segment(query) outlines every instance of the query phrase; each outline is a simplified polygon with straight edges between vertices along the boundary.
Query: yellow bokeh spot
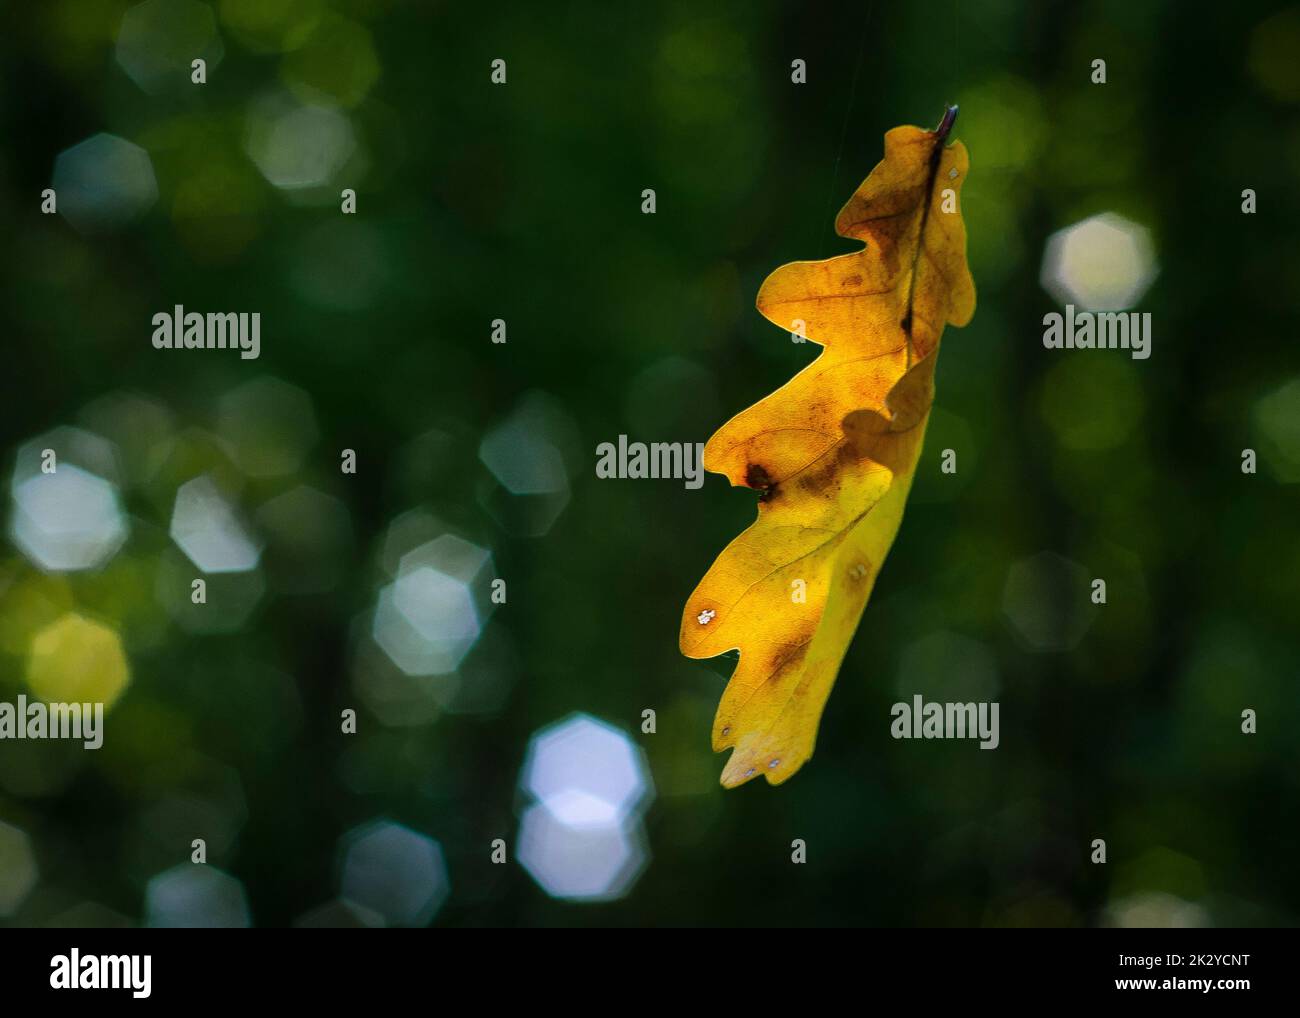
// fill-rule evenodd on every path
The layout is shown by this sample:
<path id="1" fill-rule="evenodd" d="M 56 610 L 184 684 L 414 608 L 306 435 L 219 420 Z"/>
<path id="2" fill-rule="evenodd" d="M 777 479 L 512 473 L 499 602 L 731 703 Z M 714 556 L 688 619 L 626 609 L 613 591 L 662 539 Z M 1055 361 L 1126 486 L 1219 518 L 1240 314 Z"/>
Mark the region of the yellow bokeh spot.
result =
<path id="1" fill-rule="evenodd" d="M 129 669 L 119 636 L 114 629 L 74 613 L 67 613 L 38 632 L 32 642 L 26 677 L 28 686 L 35 695 L 48 702 L 103 702 L 107 708 L 114 703 L 129 683 Z"/>

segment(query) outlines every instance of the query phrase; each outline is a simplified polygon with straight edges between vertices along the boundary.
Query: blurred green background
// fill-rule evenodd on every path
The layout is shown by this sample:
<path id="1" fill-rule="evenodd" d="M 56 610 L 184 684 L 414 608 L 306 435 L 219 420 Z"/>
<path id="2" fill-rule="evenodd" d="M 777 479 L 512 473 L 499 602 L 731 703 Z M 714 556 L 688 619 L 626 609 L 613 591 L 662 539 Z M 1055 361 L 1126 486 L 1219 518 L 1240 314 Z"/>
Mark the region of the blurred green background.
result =
<path id="1" fill-rule="evenodd" d="M 0 923 L 52 924 L 1294 925 L 1300 905 L 1297 655 L 1300 360 L 1295 343 L 1300 214 L 1300 6 L 1155 2 L 463 4 L 358 0 L 51 0 L 7 6 L 0 42 L 0 253 L 6 335 L 0 406 L 6 488 L 0 556 L 0 701 L 23 694 L 111 700 L 103 747 L 0 741 Z M 883 131 L 902 122 L 933 126 L 952 100 L 973 165 L 963 199 L 979 307 L 970 327 L 945 333 L 935 410 L 908 512 L 829 703 L 813 760 L 787 785 L 721 790 L 709 725 L 732 661 L 688 662 L 676 649 L 681 606 L 714 557 L 754 516 L 753 497 L 712 474 L 697 492 L 674 480 L 596 480 L 595 447 L 603 441 L 703 441 L 730 416 L 782 384 L 814 355 L 752 310 L 759 282 L 779 264 L 851 250 L 831 229 L 834 214 L 880 157 Z M 1153 356 L 1044 350 L 1041 316 L 1109 285 L 1152 318 Z M 889 707 L 913 696 L 1001 702 L 1001 746 L 891 740 Z M 262 355 L 152 349 L 150 317 L 179 303 L 191 310 L 261 312 Z M 1107 579 L 1108 604 L 1087 603 L 1091 578 Z M 38 470 L 44 448 L 58 453 L 57 483 Z M 191 865 L 192 839 L 206 840 L 207 868 Z M 1107 840 L 1107 864 L 1089 863 L 1093 838 Z M 340 213 L 341 189 L 356 190 L 357 215 Z M 195 577 L 207 578 L 207 604 L 190 604 Z M 657 190 L 657 214 L 641 214 L 642 189 Z M 939 472 L 942 449 L 957 452 L 957 474 Z M 191 83 L 192 58 L 207 60 L 207 83 Z M 1245 708 L 1258 712 L 1258 734 L 1240 733 Z"/>

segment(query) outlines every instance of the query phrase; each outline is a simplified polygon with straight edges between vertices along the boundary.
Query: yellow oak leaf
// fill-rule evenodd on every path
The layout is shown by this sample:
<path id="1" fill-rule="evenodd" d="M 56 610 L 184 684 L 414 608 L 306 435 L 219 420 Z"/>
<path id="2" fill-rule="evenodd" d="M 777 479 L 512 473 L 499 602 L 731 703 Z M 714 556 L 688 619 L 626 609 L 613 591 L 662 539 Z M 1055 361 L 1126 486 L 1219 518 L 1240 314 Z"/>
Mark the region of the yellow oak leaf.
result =
<path id="1" fill-rule="evenodd" d="M 757 309 L 773 323 L 824 347 L 818 357 L 781 388 L 728 421 L 705 445 L 704 467 L 727 476 L 732 485 L 760 489 L 757 520 L 722 552 L 686 603 L 680 634 L 681 651 L 693 659 L 739 650 L 739 661 L 720 702 L 712 732 L 714 751 L 733 750 L 720 780 L 731 788 L 761 773 L 772 785 L 788 780 L 811 756 L 825 703 L 902 517 L 933 401 L 935 361 L 944 324 L 965 325 L 974 313 L 975 295 L 965 256 L 966 240 L 959 199 L 970 161 L 961 142 L 946 143 L 958 110 L 950 106 L 937 129 L 900 126 L 886 133 L 884 156 L 835 219 L 838 235 L 863 242 L 863 249 L 821 261 L 792 262 L 775 270 L 759 289 Z"/>

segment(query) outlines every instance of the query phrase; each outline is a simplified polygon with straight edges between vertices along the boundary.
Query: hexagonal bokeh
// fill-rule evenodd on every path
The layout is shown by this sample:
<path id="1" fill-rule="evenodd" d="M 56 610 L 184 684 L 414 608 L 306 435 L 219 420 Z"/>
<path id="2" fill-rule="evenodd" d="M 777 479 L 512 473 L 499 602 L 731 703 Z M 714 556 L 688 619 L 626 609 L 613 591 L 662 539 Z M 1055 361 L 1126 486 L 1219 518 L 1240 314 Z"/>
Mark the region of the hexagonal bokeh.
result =
<path id="1" fill-rule="evenodd" d="M 423 926 L 431 922 L 450 892 L 450 884 L 441 848 L 435 840 L 399 824 L 387 821 L 376 821 L 348 832 L 342 840 L 343 859 L 340 891 L 342 899 L 382 917 L 389 926 Z"/>
<path id="2" fill-rule="evenodd" d="M 126 520 L 113 484 L 70 463 L 63 463 L 51 473 L 39 473 L 18 484 L 13 491 L 14 508 L 10 521 L 10 535 L 15 544 L 34 564 L 47 571 L 68 571 L 90 569 L 102 565 L 121 547 L 127 536 Z"/>
<path id="3" fill-rule="evenodd" d="M 1260 463 L 1281 483 L 1300 483 L 1300 376 L 1290 379 L 1256 401 L 1251 410 L 1252 438 L 1259 448 Z"/>
<path id="4" fill-rule="evenodd" d="M 411 673 L 394 661 L 391 653 L 372 638 L 358 639 L 350 671 L 352 686 L 369 712 L 376 716 L 382 725 L 401 728 L 430 724 L 440 715 L 440 686 L 456 687 L 457 681 L 455 674 L 432 677 Z M 354 631 L 368 635 L 374 624 L 374 612 L 369 612 L 355 622 Z M 399 647 L 399 657 L 414 667 L 424 667 L 418 656 L 409 662 L 401 656 Z"/>
<path id="5" fill-rule="evenodd" d="M 450 419 L 440 416 L 436 425 L 410 437 L 393 451 L 387 462 L 387 485 L 394 500 L 414 505 L 427 500 L 441 501 L 447 492 L 460 490 L 467 478 L 478 475 L 478 434 L 466 419 Z M 420 514 L 427 515 L 427 510 L 414 510 L 404 515 Z M 403 517 L 398 517 L 389 528 L 397 528 Z M 442 525 L 433 535 L 448 528 Z"/>
<path id="6" fill-rule="evenodd" d="M 357 145 L 354 130 L 348 118 L 338 110 L 325 106 L 301 105 L 282 96 L 275 96 L 261 103 L 252 111 L 246 141 L 248 154 L 266 179 L 275 187 L 290 191 L 324 186 L 331 183 L 356 152 Z"/>
<path id="7" fill-rule="evenodd" d="M 117 700 L 130 681 L 129 668 L 119 635 L 114 629 L 75 613 L 68 613 L 38 631 L 32 639 L 26 672 L 27 684 L 34 694 L 49 703 L 103 703 L 107 709 Z"/>
<path id="8" fill-rule="evenodd" d="M 80 419 L 112 442 L 121 461 L 122 469 L 121 483 L 126 487 L 146 481 L 163 461 L 174 439 L 174 419 L 167 407 L 157 400 L 131 391 L 117 390 L 98 397 L 83 408 L 79 415 Z M 80 465 L 111 480 L 119 479 L 91 468 L 85 463 L 78 461 Z"/>
<path id="9" fill-rule="evenodd" d="M 540 886 L 552 897 L 569 900 L 592 902 L 613 900 L 627 894 L 649 860 L 638 823 L 571 824 L 557 816 L 546 804 L 540 803 L 527 808 L 522 818 L 516 853 L 520 863 Z"/>
<path id="10" fill-rule="evenodd" d="M 482 492 L 482 503 L 504 529 L 519 536 L 542 536 L 549 531 L 570 500 L 570 457 L 566 453 L 571 444 L 572 422 L 557 402 L 541 393 L 534 393 L 524 398 L 507 419 L 486 434 L 479 446 L 479 458 L 490 473 L 493 483 Z"/>
<path id="11" fill-rule="evenodd" d="M 75 229 L 90 233 L 118 228 L 141 216 L 156 202 L 158 194 L 157 184 L 150 158 L 144 149 L 112 134 L 101 133 L 63 151 L 56 157 L 51 186 L 55 190 L 58 210 Z"/>
<path id="12" fill-rule="evenodd" d="M 468 584 L 430 567 L 421 567 L 403 575 L 392 587 L 392 603 L 408 623 L 416 629 L 420 637 L 431 646 L 445 652 L 448 666 L 441 671 L 451 671 L 478 636 L 479 624 Z"/>
<path id="13" fill-rule="evenodd" d="M 562 458 L 558 450 L 544 438 L 508 423 L 489 432 L 480 445 L 480 457 L 499 483 L 511 494 L 516 496 L 553 495 L 567 491 L 567 479 Z"/>
<path id="14" fill-rule="evenodd" d="M 1070 650 L 1076 646 L 1096 618 L 1096 607 L 1091 601 L 1091 578 L 1082 565 L 1051 552 L 1042 552 L 1013 564 L 1009 569 L 1003 592 L 1003 610 L 1014 631 L 1031 650 L 1045 652 Z"/>
<path id="15" fill-rule="evenodd" d="M 205 59 L 209 72 L 219 63 L 224 51 L 211 7 L 197 0 L 145 0 L 126 11 L 119 28 L 115 52 L 117 61 L 127 75 L 143 90 L 151 94 L 192 86 L 192 61 L 197 58 Z"/>
<path id="16" fill-rule="evenodd" d="M 12 494 L 26 481 L 56 471 L 63 465 L 70 464 L 115 484 L 120 481 L 118 452 L 113 443 L 93 431 L 65 425 L 54 428 L 23 443 L 18 449 L 10 486 Z"/>
<path id="17" fill-rule="evenodd" d="M 68 571 L 95 568 L 107 561 L 121 546 L 127 535 L 127 521 L 120 505 L 116 485 L 119 475 L 117 452 L 113 444 L 91 431 L 62 425 L 25 442 L 18 449 L 10 485 L 14 505 L 8 526 L 12 540 L 34 564 L 46 571 Z"/>
<path id="18" fill-rule="evenodd" d="M 170 527 L 170 536 L 193 563 L 205 573 L 237 572 L 257 568 L 262 548 L 236 516 L 234 508 L 222 495 L 210 477 L 202 476 L 187 482 L 177 492 Z"/>
<path id="19" fill-rule="evenodd" d="M 492 606 L 486 590 L 492 574 L 490 552 L 453 534 L 444 533 L 403 554 L 399 562 L 397 579 L 379 591 L 371 636 L 397 666 L 410 675 L 447 675 L 455 671 L 478 639 Z"/>
<path id="20" fill-rule="evenodd" d="M 155 576 L 154 592 L 156 601 L 162 605 L 168 616 L 184 630 L 198 634 L 231 633 L 243 628 L 259 604 L 266 590 L 266 583 L 260 568 L 234 572 L 208 572 L 198 576 L 192 560 L 169 548 L 159 559 Z M 202 580 L 201 598 L 196 595 L 195 582 Z"/>
<path id="21" fill-rule="evenodd" d="M 221 870 L 206 864 L 182 863 L 150 879 L 145 891 L 145 923 L 151 928 L 244 928 L 252 925 L 249 908 L 242 882 Z"/>
<path id="22" fill-rule="evenodd" d="M 1159 273 L 1150 233 L 1147 228 L 1110 212 L 1092 216 L 1052 234 L 1046 245 L 1040 276 L 1041 284 L 1058 303 L 1075 305 L 1086 311 L 1118 311 L 1130 308 L 1139 302 Z"/>
<path id="23" fill-rule="evenodd" d="M 255 513 L 256 523 L 267 538 L 263 559 L 274 586 L 282 592 L 294 594 L 319 593 L 333 589 L 338 585 L 349 560 L 353 543 L 352 520 L 347 506 L 338 499 L 308 486 L 299 485 L 265 502 Z"/>
<path id="24" fill-rule="evenodd" d="M 398 570 L 399 578 L 424 569 L 432 569 L 443 575 L 457 579 L 472 589 L 479 589 L 490 574 L 492 565 L 491 555 L 487 550 L 452 533 L 443 533 L 405 553 L 399 561 Z"/>
<path id="25" fill-rule="evenodd" d="M 639 817 L 654 793 L 644 755 L 625 732 L 580 712 L 534 734 L 521 771 L 520 784 L 524 793 L 540 801 L 528 807 L 522 816 L 516 851 L 519 862 L 550 896 L 577 901 L 599 901 L 620 897 L 630 889 L 648 861 Z"/>
<path id="26" fill-rule="evenodd" d="M 403 669 L 384 648 L 372 639 L 359 639 L 350 670 L 352 686 L 368 710 L 385 726 L 402 728 L 430 724 L 442 714 L 495 714 L 501 710 L 517 678 L 520 667 L 518 653 L 508 632 L 500 625 L 489 623 L 473 648 L 460 662 L 454 672 L 432 675 L 421 675 Z M 357 631 L 364 636 L 373 625 L 373 615 L 364 618 Z M 424 667 L 423 658 L 416 657 L 413 661 L 402 660 L 412 667 Z"/>
<path id="27" fill-rule="evenodd" d="M 0 820 L 0 919 L 15 915 L 36 885 L 38 878 L 38 868 L 28 835 L 18 828 Z"/>
<path id="28" fill-rule="evenodd" d="M 410 675 L 445 675 L 453 672 L 477 635 L 477 623 L 473 616 L 473 605 L 464 586 L 444 577 L 429 576 L 415 579 L 419 590 L 408 587 L 404 599 L 414 603 L 418 597 L 417 614 L 425 624 L 419 626 L 399 607 L 395 584 L 381 589 L 374 617 L 373 638 L 399 669 Z M 441 634 L 431 638 L 430 633 Z"/>
<path id="29" fill-rule="evenodd" d="M 158 800 L 147 803 L 123 840 L 120 865 L 138 879 L 168 867 L 175 862 L 177 845 L 189 847 L 193 838 L 202 838 L 205 844 L 208 863 L 221 863 L 231 852 L 248 816 L 242 781 L 237 771 L 213 760 L 195 760 L 185 787 L 165 793 Z"/>
<path id="30" fill-rule="evenodd" d="M 581 812 L 589 821 L 602 815 L 605 821 L 620 820 L 637 812 L 654 791 L 642 750 L 620 729 L 582 713 L 576 713 L 537 732 L 531 740 L 523 767 L 521 784 L 526 792 L 544 803 L 552 803 L 561 815 L 571 819 L 570 810 Z M 587 798 L 574 799 L 574 793 Z"/>
<path id="31" fill-rule="evenodd" d="M 380 565 L 389 576 L 396 578 L 400 572 L 402 559 L 411 551 L 449 531 L 448 524 L 423 508 L 403 512 L 391 522 L 384 533 Z"/>
<path id="32" fill-rule="evenodd" d="M 270 376 L 263 376 L 247 382 L 225 394 L 220 401 L 218 411 L 218 433 L 230 447 L 232 456 L 241 469 L 251 477 L 272 477 L 295 472 L 318 439 L 318 430 L 310 397 L 302 389 Z"/>

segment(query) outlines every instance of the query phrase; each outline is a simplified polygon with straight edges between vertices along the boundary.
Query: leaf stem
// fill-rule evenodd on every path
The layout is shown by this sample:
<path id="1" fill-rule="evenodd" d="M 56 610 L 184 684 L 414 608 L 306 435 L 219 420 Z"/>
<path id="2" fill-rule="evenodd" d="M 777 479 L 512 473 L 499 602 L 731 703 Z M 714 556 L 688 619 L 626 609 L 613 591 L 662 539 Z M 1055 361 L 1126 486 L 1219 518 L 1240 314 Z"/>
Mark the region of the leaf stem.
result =
<path id="1" fill-rule="evenodd" d="M 945 142 L 956 120 L 959 110 L 958 105 L 953 104 L 947 106 L 939 124 L 935 131 L 937 144 L 941 145 Z"/>
<path id="2" fill-rule="evenodd" d="M 929 163 L 925 201 L 922 211 L 916 250 L 913 256 L 906 313 L 902 323 L 906 339 L 906 351 L 905 370 L 910 370 L 913 362 L 913 313 L 916 277 L 921 249 L 924 240 L 934 188 L 945 142 L 955 122 L 959 109 L 956 104 L 946 105 L 944 115 L 934 132 L 935 142 Z"/>

